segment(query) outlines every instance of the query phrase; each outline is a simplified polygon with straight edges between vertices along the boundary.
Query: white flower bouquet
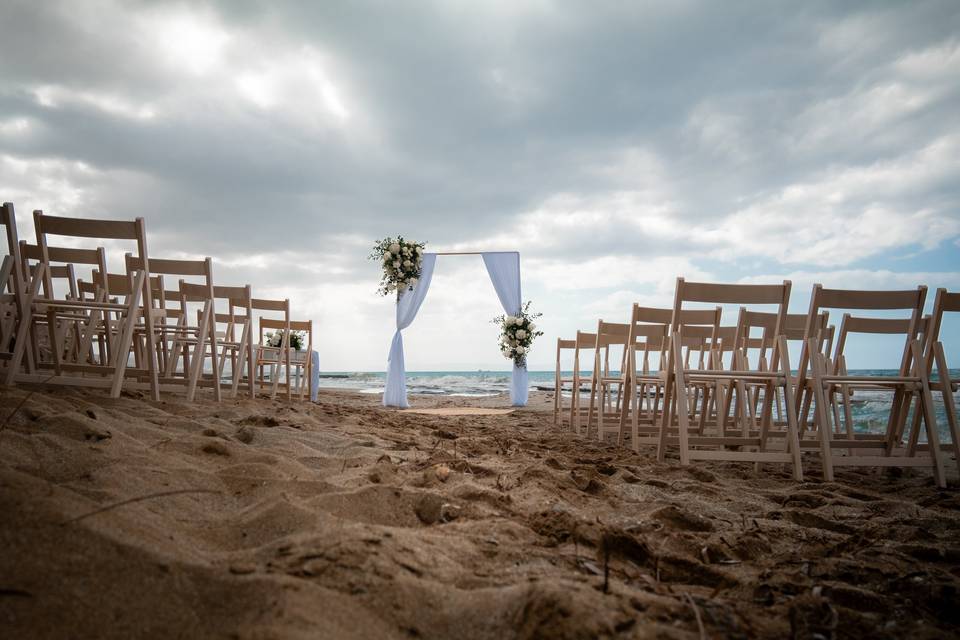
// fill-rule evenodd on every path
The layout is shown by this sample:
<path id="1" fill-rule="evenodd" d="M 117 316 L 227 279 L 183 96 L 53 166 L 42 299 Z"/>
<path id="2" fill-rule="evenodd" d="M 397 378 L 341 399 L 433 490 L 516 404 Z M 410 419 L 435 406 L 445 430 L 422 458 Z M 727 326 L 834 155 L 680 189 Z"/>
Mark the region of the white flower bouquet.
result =
<path id="1" fill-rule="evenodd" d="M 292 331 L 289 335 L 289 346 L 293 347 L 296 351 L 300 351 L 304 349 L 306 345 L 305 333 L 301 331 Z M 278 331 L 276 332 L 267 332 L 264 336 L 264 346 L 278 348 L 282 346 L 283 338 L 283 332 Z"/>
<path id="2" fill-rule="evenodd" d="M 422 260 L 425 244 L 411 241 L 406 241 L 401 235 L 396 238 L 386 238 L 375 243 L 369 258 L 381 262 L 383 271 L 378 292 L 384 296 L 396 291 L 399 299 L 400 294 L 416 285 L 420 277 L 422 269 Z"/>
<path id="3" fill-rule="evenodd" d="M 530 304 L 529 300 L 522 306 L 521 310 L 516 316 L 510 315 L 502 315 L 493 319 L 494 323 L 501 326 L 500 347 L 504 356 L 512 360 L 516 365 L 521 367 L 526 365 L 526 359 L 535 338 L 544 334 L 538 330 L 533 320 L 542 316 L 542 313 L 529 313 Z"/>

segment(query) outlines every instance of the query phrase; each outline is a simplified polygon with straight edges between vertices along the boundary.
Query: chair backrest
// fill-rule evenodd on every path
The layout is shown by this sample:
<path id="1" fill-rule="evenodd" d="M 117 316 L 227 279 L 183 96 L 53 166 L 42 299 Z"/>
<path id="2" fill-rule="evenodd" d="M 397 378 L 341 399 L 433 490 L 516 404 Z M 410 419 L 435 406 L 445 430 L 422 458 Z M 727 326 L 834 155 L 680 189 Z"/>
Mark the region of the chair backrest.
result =
<path id="1" fill-rule="evenodd" d="M 836 361 L 843 353 L 849 334 L 898 335 L 898 334 L 907 335 L 911 329 L 911 318 L 897 319 L 887 318 L 860 317 L 845 313 L 842 318 L 839 335 L 833 356 Z M 917 329 L 917 335 L 921 338 L 921 342 L 925 341 L 925 337 L 932 322 L 932 316 L 921 317 Z"/>
<path id="2" fill-rule="evenodd" d="M 927 288 L 922 284 L 914 290 L 887 290 L 877 291 L 826 289 L 820 284 L 814 284 L 804 335 L 805 339 L 816 337 L 817 319 L 822 310 L 901 311 L 905 312 L 907 323 L 905 331 L 897 331 L 893 333 L 903 333 L 905 338 L 900 370 L 901 375 L 905 375 L 910 361 L 909 345 L 920 333 Z M 855 325 L 863 328 L 863 332 L 877 333 L 879 331 L 865 331 L 870 328 L 895 327 L 892 323 L 880 324 L 866 322 L 877 319 L 858 318 Z M 842 353 L 847 333 L 841 328 L 834 353 Z M 807 363 L 806 343 L 801 352 L 800 366 L 802 374 Z"/>
<path id="3" fill-rule="evenodd" d="M 736 284 L 688 282 L 682 277 L 677 279 L 673 312 L 671 320 L 672 330 L 677 331 L 684 322 L 681 314 L 684 310 L 684 303 L 690 302 L 720 304 L 753 305 L 777 305 L 776 319 L 774 327 L 774 335 L 780 335 L 783 329 L 791 291 L 791 282 L 786 280 L 781 284 Z"/>
<path id="4" fill-rule="evenodd" d="M 52 279 L 67 277 L 60 267 L 70 267 L 72 273 L 68 276 L 75 279 L 68 284 L 69 292 L 75 297 L 80 294 L 79 285 L 76 280 L 74 265 L 83 265 L 91 267 L 92 272 L 98 270 L 102 272 L 106 270 L 106 253 L 104 248 L 89 249 L 48 246 L 45 264 L 49 267 L 46 271 L 47 278 L 43 279 L 44 296 L 53 298 L 54 290 L 46 288 L 48 283 L 52 286 Z M 31 262 L 44 263 L 44 254 L 39 244 L 30 244 L 23 239 L 19 244 L 22 266 L 25 273 L 30 271 Z M 106 291 L 106 297 L 109 298 L 110 292 Z"/>
<path id="5" fill-rule="evenodd" d="M 960 292 L 949 292 L 944 288 L 938 288 L 936 292 L 934 303 L 926 338 L 926 344 L 929 346 L 940 339 L 940 333 L 944 313 L 951 312 L 960 312 Z"/>
<path id="6" fill-rule="evenodd" d="M 199 284 L 207 290 L 204 298 L 194 300 L 197 289 L 190 288 L 191 294 L 191 301 L 200 302 L 213 299 L 213 265 L 211 257 L 207 257 L 202 260 L 191 260 L 152 258 L 149 263 L 152 274 L 157 274 L 163 282 L 162 276 L 193 276 L 203 280 Z M 154 298 L 157 307 L 174 312 L 169 317 L 178 317 L 177 311 L 186 312 L 186 301 L 181 297 L 180 292 L 168 291 L 161 286 L 156 291 Z M 125 263 L 129 273 L 143 268 L 144 262 L 140 257 L 127 252 L 125 256 Z M 169 307 L 170 303 L 176 303 L 180 306 L 179 310 Z M 168 298 L 168 293 L 174 294 L 172 298 Z"/>
<path id="7" fill-rule="evenodd" d="M 634 302 L 631 314 L 631 343 L 636 351 L 643 351 L 644 371 L 648 367 L 650 353 L 657 352 L 663 358 L 667 345 L 671 324 L 674 318 L 674 310 L 667 308 L 644 307 Z M 686 327 L 709 327 L 712 333 L 719 326 L 722 310 L 719 306 L 712 309 L 684 309 L 679 314 L 680 325 Z"/>
<path id="8" fill-rule="evenodd" d="M 750 310 L 745 307 L 741 307 L 738 323 L 739 327 L 738 334 L 740 346 L 750 349 L 758 349 L 762 352 L 773 347 L 774 342 L 777 314 L 773 313 Z M 787 341 L 796 341 L 803 340 L 806 326 L 807 314 L 787 314 L 782 332 Z M 819 315 L 815 328 L 817 336 L 822 344 L 828 336 L 829 311 L 822 311 Z M 753 336 L 751 329 L 759 329 L 763 332 L 760 337 Z"/>
<path id="9" fill-rule="evenodd" d="M 313 320 L 302 321 L 292 320 L 288 323 L 291 331 L 300 332 L 304 332 L 307 336 L 307 345 L 306 349 L 307 357 L 311 357 L 313 333 Z"/>
<path id="10" fill-rule="evenodd" d="M 265 317 L 261 314 L 258 320 L 259 332 L 259 344 L 264 344 L 264 340 L 265 330 L 271 329 L 283 331 L 285 336 L 292 330 L 290 327 L 290 303 L 289 299 L 278 300 L 262 299 L 255 298 L 251 300 L 251 309 L 259 311 L 266 311 L 281 312 L 283 315 L 283 319 L 270 318 Z"/>
<path id="11" fill-rule="evenodd" d="M 142 270 L 147 277 L 144 282 L 142 306 L 147 309 L 152 306 L 152 288 L 149 283 L 150 263 L 148 258 L 145 225 L 142 217 L 131 221 L 87 219 L 83 218 L 71 218 L 47 215 L 37 209 L 33 214 L 37 241 L 41 254 L 41 260 L 45 265 L 50 263 L 48 236 L 58 236 L 94 239 L 127 240 L 135 242 L 137 249 L 135 255 L 142 260 Z M 148 324 L 152 325 L 152 321 L 148 317 Z M 47 290 L 52 292 L 52 284 Z M 101 269 L 101 273 L 106 273 L 105 269 Z"/>
<path id="12" fill-rule="evenodd" d="M 127 296 L 132 295 L 135 281 L 133 272 L 129 272 L 124 274 L 104 273 L 99 270 L 94 270 L 92 274 L 94 284 L 102 290 L 113 296 Z M 152 298 L 160 294 L 163 290 L 163 281 L 162 276 L 152 275 L 147 279 Z"/>
<path id="13" fill-rule="evenodd" d="M 253 315 L 252 302 L 253 298 L 251 285 L 239 286 L 227 286 L 215 285 L 213 289 L 214 295 L 214 302 L 225 301 L 228 306 L 228 313 L 215 312 L 214 316 L 217 323 L 227 325 L 227 339 L 232 341 L 237 338 L 234 331 L 237 326 L 248 322 L 252 323 Z M 253 327 L 251 323 L 250 328 L 251 341 Z M 242 309 L 244 313 L 237 311 Z"/>

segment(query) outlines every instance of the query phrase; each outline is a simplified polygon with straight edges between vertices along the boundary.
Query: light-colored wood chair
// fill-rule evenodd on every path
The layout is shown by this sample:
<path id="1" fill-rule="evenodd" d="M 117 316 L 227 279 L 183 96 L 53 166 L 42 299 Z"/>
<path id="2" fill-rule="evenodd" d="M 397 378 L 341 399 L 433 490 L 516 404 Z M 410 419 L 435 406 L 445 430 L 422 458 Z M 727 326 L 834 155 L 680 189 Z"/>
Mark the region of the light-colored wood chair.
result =
<path id="1" fill-rule="evenodd" d="M 29 288 L 28 284 L 29 270 L 24 270 L 19 251 L 19 240 L 15 213 L 13 203 L 5 202 L 0 207 L 0 225 L 3 225 L 7 241 L 7 253 L 0 266 L 0 361 L 3 365 L 3 380 L 9 380 L 16 372 L 12 367 L 16 338 L 21 321 L 28 315 L 28 306 Z M 34 368 L 34 357 L 31 351 L 28 355 L 27 370 L 32 372 Z"/>
<path id="2" fill-rule="evenodd" d="M 694 460 L 723 460 L 762 463 L 768 462 L 789 464 L 797 480 L 803 477 L 788 349 L 782 331 L 789 302 L 791 286 L 788 280 L 779 285 L 748 285 L 687 282 L 680 277 L 677 282 L 667 357 L 664 410 L 661 416 L 657 454 L 659 460 L 664 460 L 668 446 L 678 447 L 681 464 L 688 465 Z M 774 332 L 777 337 L 771 356 L 770 369 L 765 371 L 749 368 L 741 347 L 734 350 L 730 368 L 690 368 L 685 365 L 682 355 L 683 327 L 680 321 L 681 313 L 689 303 L 725 305 L 766 305 L 775 307 L 778 318 Z M 707 435 L 691 434 L 691 389 L 698 387 L 715 387 L 719 381 L 745 405 L 748 385 L 764 384 L 764 402 L 756 421 L 759 425 L 759 433 L 755 436 L 748 431 L 750 422 L 743 420 L 738 435 L 718 433 Z M 773 422 L 773 398 L 776 393 L 782 393 L 787 410 L 786 451 L 769 451 L 767 445 L 767 437 Z"/>
<path id="3" fill-rule="evenodd" d="M 112 397 L 118 397 L 125 382 L 131 378 L 137 381 L 145 378 L 154 400 L 159 400 L 159 387 L 152 315 L 141 311 L 151 307 L 151 294 L 145 225 L 142 218 L 131 221 L 99 220 L 50 216 L 34 211 L 34 223 L 41 254 L 41 275 L 45 295 L 33 298 L 29 309 L 30 319 L 18 333 L 13 362 L 14 369 L 19 369 L 27 350 L 27 329 L 35 318 L 46 318 L 52 346 L 60 343 L 59 337 L 54 335 L 62 320 L 68 322 L 82 320 L 89 323 L 87 331 L 97 332 L 105 329 L 102 321 L 95 317 L 117 314 L 119 318 L 116 344 L 111 344 L 106 362 L 90 362 L 86 351 L 82 351 L 79 359 L 68 357 L 69 353 L 55 348 L 50 351 L 54 376 L 44 376 L 44 382 L 94 387 L 107 386 Z M 143 259 L 144 268 L 131 276 L 133 280 L 132 292 L 123 303 L 82 300 L 69 300 L 52 297 L 53 287 L 49 269 L 49 236 L 106 240 L 130 241 L 136 244 L 136 255 Z M 136 330 L 142 322 L 146 342 L 146 362 L 141 366 L 129 367 L 129 358 Z M 29 375 L 25 380 L 40 381 Z"/>
<path id="4" fill-rule="evenodd" d="M 943 451 L 953 455 L 955 462 L 960 470 L 960 428 L 955 394 L 960 386 L 960 381 L 954 380 L 951 373 L 940 334 L 945 313 L 960 313 L 960 292 L 948 292 L 944 287 L 937 290 L 927 332 L 924 354 L 924 361 L 928 377 L 931 377 L 936 366 L 937 379 L 930 381 L 932 393 L 940 392 L 944 405 L 944 413 L 951 442 L 941 445 Z M 915 410 L 912 433 L 919 433 L 919 423 L 922 413 Z M 918 451 L 925 451 L 930 444 L 918 444 Z"/>
<path id="5" fill-rule="evenodd" d="M 269 366 L 270 372 L 271 398 L 276 397 L 279 385 L 281 364 L 283 366 L 285 377 L 284 383 L 287 400 L 292 400 L 290 342 L 291 324 L 289 299 L 279 300 L 255 299 L 251 300 L 251 308 L 255 311 L 267 311 L 281 313 L 283 318 L 266 318 L 261 313 L 258 322 L 259 335 L 255 349 L 256 356 L 255 365 L 258 376 L 258 383 L 262 389 L 266 386 L 265 371 Z M 268 332 L 278 332 L 281 337 L 281 345 L 274 347 L 265 343 L 265 338 Z"/>
<path id="6" fill-rule="evenodd" d="M 576 340 L 566 340 L 558 338 L 557 342 L 555 372 L 554 389 L 554 424 L 563 428 L 563 421 L 566 410 L 564 406 L 562 394 L 565 384 L 573 384 L 573 374 L 569 377 L 563 376 L 562 369 L 563 352 L 567 350 L 571 350 L 575 348 L 576 344 Z"/>
<path id="7" fill-rule="evenodd" d="M 574 343 L 574 357 L 571 388 L 572 392 L 570 411 L 570 421 L 571 428 L 577 435 L 581 435 L 581 424 L 582 418 L 586 418 L 589 410 L 582 407 L 581 391 L 583 383 L 593 380 L 593 374 L 598 365 L 594 357 L 597 340 L 596 334 L 578 330 Z M 584 376 L 581 368 L 584 361 L 590 361 L 590 372 L 588 376 Z M 581 361 L 581 354 L 584 350 L 590 354 Z M 594 390 L 591 385 L 590 392 L 592 396 Z"/>
<path id="8" fill-rule="evenodd" d="M 212 356 L 219 352 L 214 317 L 214 280 L 212 259 L 208 257 L 202 260 L 188 260 L 152 258 L 150 264 L 153 276 L 158 278 L 153 312 L 159 347 L 158 356 L 161 363 L 161 380 L 163 384 L 184 386 L 187 401 L 193 401 L 204 375 L 203 368 L 209 357 L 212 380 L 220 380 L 219 359 Z M 142 268 L 142 261 L 128 253 L 125 257 L 128 273 Z M 165 276 L 178 279 L 178 290 L 168 292 L 163 285 Z M 211 384 L 215 401 L 220 402 L 222 397 L 220 384 Z M 190 324 L 191 311 L 196 306 L 197 324 Z"/>
<path id="9" fill-rule="evenodd" d="M 623 445 L 629 434 L 632 448 L 638 452 L 641 444 L 657 444 L 656 436 L 659 432 L 657 421 L 660 414 L 665 378 L 664 368 L 671 324 L 674 314 L 673 309 L 645 307 L 634 303 L 631 312 L 629 347 L 621 373 L 622 379 L 618 444 Z M 705 331 L 697 339 L 696 344 L 701 345 L 704 335 L 716 337 L 721 317 L 721 307 L 710 309 L 687 309 L 680 312 L 679 321 L 683 326 Z M 656 359 L 656 370 L 651 368 L 652 357 Z M 687 341 L 687 353 L 692 342 Z"/>
<path id="10" fill-rule="evenodd" d="M 121 273 L 105 273 L 95 269 L 92 274 L 94 289 L 93 300 L 106 300 L 115 304 L 121 299 L 129 300 L 136 289 L 133 272 Z M 86 333 L 84 342 L 85 346 L 94 340 L 102 342 L 109 338 L 119 341 L 120 329 L 124 316 L 115 310 L 105 312 L 106 320 L 102 325 L 98 323 L 92 324 L 93 330 Z M 143 368 L 147 355 L 148 344 L 143 323 L 138 323 L 134 330 L 130 351 L 135 368 Z M 146 280 L 152 294 L 151 301 L 162 292 L 163 284 L 161 276 L 152 275 Z M 162 368 L 160 343 L 155 338 L 154 345 L 158 370 L 158 380 Z M 157 315 L 155 306 L 150 310 L 154 321 L 154 331 L 157 332 Z M 89 287 L 81 279 L 78 283 L 78 290 L 88 291 Z M 140 314 L 145 314 L 146 308 L 141 306 Z M 146 377 L 141 374 L 140 379 L 146 381 Z"/>
<path id="11" fill-rule="evenodd" d="M 43 297 L 61 297 L 66 300 L 85 299 L 80 288 L 83 281 L 77 277 L 76 267 L 82 267 L 92 272 L 106 268 L 106 253 L 103 247 L 92 249 L 47 246 L 46 263 L 40 246 L 20 240 L 20 256 L 24 272 L 30 272 L 44 263 L 44 276 L 41 283 Z M 97 323 L 106 317 L 106 312 L 98 310 L 76 313 L 73 322 L 62 319 L 60 329 L 53 335 L 61 335 L 63 342 L 56 348 L 72 348 L 75 360 L 91 359 L 106 362 L 106 345 L 96 331 Z M 28 356 L 40 363 L 41 368 L 49 369 L 53 367 L 49 352 L 52 347 L 49 341 L 50 331 L 45 317 L 34 316 Z M 97 349 L 97 354 L 90 353 L 95 341 Z M 95 294 L 85 298 L 91 301 L 97 301 Z M 107 294 L 100 300 L 106 300 Z"/>
<path id="12" fill-rule="evenodd" d="M 819 452 L 825 481 L 833 481 L 836 466 L 917 467 L 931 468 L 937 486 L 945 486 L 943 463 L 930 386 L 919 336 L 927 287 L 903 291 L 870 291 L 827 289 L 817 283 L 813 288 L 805 333 L 806 340 L 802 348 L 798 370 L 798 387 L 802 388 L 812 379 L 814 412 L 817 441 L 803 445 Z M 831 394 L 837 390 L 847 395 L 858 388 L 883 389 L 892 393 L 891 409 L 883 438 L 848 438 L 839 434 L 831 407 Z M 846 367 L 843 350 L 846 337 L 854 328 L 859 332 L 878 333 L 902 332 L 904 342 L 897 376 L 867 376 L 844 374 Z M 849 315 L 837 341 L 832 368 L 820 351 L 816 333 L 817 317 L 823 310 L 900 311 L 904 314 L 897 326 L 889 322 L 890 318 L 857 318 L 855 324 Z M 916 430 L 911 436 L 911 446 L 905 455 L 896 455 L 898 434 L 903 433 L 909 407 L 914 398 L 918 399 L 918 409 L 923 415 L 922 422 L 929 446 L 927 455 L 918 455 L 915 446 L 920 430 Z"/>
<path id="13" fill-rule="evenodd" d="M 223 374 L 226 370 L 226 363 L 230 361 L 230 398 L 236 397 L 242 382 L 250 398 L 256 398 L 255 353 L 254 349 L 253 328 L 252 290 L 250 285 L 240 286 L 223 286 L 215 285 L 214 290 L 215 303 L 219 301 L 227 306 L 227 312 L 215 312 L 214 316 L 218 328 L 216 334 L 220 351 L 219 356 L 219 371 Z"/>
<path id="14" fill-rule="evenodd" d="M 291 365 L 294 370 L 294 375 L 297 381 L 296 390 L 298 399 L 302 401 L 305 394 L 309 399 L 313 372 L 313 324 L 312 320 L 303 321 L 290 320 L 290 330 L 294 332 L 301 332 L 305 334 L 307 343 L 305 349 L 289 351 Z"/>
<path id="15" fill-rule="evenodd" d="M 596 417 L 596 432 L 598 440 L 605 440 L 605 418 L 618 425 L 619 409 L 624 381 L 623 373 L 627 359 L 627 353 L 630 342 L 630 324 L 622 323 L 613 323 L 599 320 L 596 333 L 597 337 L 594 350 L 594 364 L 590 385 L 591 389 L 585 435 L 589 436 L 594 426 L 594 417 Z M 610 360 L 612 352 L 619 352 L 619 364 L 616 371 L 611 369 Z"/>

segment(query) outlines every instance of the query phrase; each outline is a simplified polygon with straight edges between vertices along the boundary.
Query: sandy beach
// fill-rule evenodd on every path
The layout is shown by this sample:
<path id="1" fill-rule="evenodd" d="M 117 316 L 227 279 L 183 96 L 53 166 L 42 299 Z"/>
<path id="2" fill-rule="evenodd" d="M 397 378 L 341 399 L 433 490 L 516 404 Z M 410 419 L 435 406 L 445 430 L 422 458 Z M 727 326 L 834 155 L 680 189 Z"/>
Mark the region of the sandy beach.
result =
<path id="1" fill-rule="evenodd" d="M 550 395 L 535 393 L 528 408 L 494 415 L 434 415 L 381 409 L 378 396 L 324 390 L 317 405 L 265 399 L 186 402 L 173 395 L 155 403 L 134 392 L 112 401 L 102 392 L 15 387 L 0 394 L 0 481 L 0 636 L 6 638 L 565 638 L 838 637 L 949 637 L 960 629 L 960 498 L 955 489 L 937 491 L 928 475 L 843 469 L 835 483 L 821 483 L 814 471 L 802 485 L 772 468 L 755 475 L 752 464 L 714 463 L 687 468 L 560 432 L 553 426 Z M 413 398 L 416 408 L 473 407 L 508 408 L 506 397 L 485 399 Z"/>

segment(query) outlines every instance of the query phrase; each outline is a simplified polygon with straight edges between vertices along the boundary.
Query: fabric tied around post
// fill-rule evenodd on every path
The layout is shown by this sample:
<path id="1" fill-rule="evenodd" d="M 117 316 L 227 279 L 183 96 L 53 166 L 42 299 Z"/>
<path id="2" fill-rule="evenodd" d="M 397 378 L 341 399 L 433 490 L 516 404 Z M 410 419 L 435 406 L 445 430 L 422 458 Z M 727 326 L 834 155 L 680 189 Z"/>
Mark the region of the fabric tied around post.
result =
<path id="1" fill-rule="evenodd" d="M 436 262 L 436 254 L 424 253 L 422 260 L 420 278 L 414 287 L 401 293 L 396 304 L 396 330 L 390 347 L 383 400 L 383 406 L 409 408 L 406 387 L 402 330 L 408 327 L 415 318 L 427 294 Z"/>
<path id="2" fill-rule="evenodd" d="M 509 315 L 517 315 L 521 312 L 522 300 L 520 274 L 520 257 L 518 252 L 483 252 L 482 256 L 484 263 L 504 311 Z M 514 364 L 512 370 L 510 396 L 512 406 L 527 406 L 529 392 L 528 373 L 526 366 L 520 367 Z"/>

